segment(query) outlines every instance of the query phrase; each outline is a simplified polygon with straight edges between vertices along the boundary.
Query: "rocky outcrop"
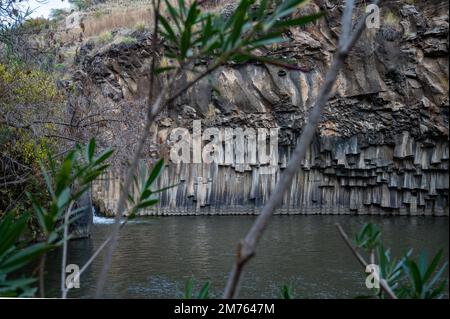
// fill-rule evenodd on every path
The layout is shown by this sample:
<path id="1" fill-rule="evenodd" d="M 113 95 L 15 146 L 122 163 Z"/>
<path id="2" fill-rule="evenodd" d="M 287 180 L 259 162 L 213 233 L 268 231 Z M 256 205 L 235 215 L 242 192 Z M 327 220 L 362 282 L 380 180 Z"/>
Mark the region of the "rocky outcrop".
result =
<path id="1" fill-rule="evenodd" d="M 367 29 L 349 58 L 345 67 L 339 75 L 334 94 L 327 106 L 315 139 L 279 213 L 448 215 L 448 166 L 449 160 L 448 135 L 448 5 L 446 1 L 415 1 L 415 5 L 400 1 L 382 6 L 381 29 Z M 287 71 L 273 66 L 257 63 L 227 65 L 199 83 L 165 110 L 153 128 L 153 145 L 160 145 L 159 151 L 149 151 L 148 158 L 168 154 L 161 152 L 172 129 L 179 126 L 192 130 L 192 120 L 201 120 L 202 127 L 233 128 L 279 128 L 278 143 L 278 164 L 275 169 L 249 161 L 244 165 L 235 162 L 178 164 L 170 163 L 159 180 L 161 186 L 181 183 L 161 195 L 161 205 L 146 214 L 257 213 L 272 191 L 300 134 L 334 52 L 342 7 L 340 1 L 317 1 L 301 11 L 328 10 L 327 18 L 303 29 L 293 29 L 286 35 L 290 40 L 281 45 L 268 49 L 267 54 L 294 61 L 304 71 Z M 142 34 L 135 44 L 116 44 L 99 50 L 89 43 L 82 47 L 78 59 L 79 72 L 74 75 L 74 82 L 88 83 L 112 105 L 142 101 L 148 89 L 148 67 L 152 50 L 148 35 Z M 112 212 L 118 195 L 121 173 L 111 173 L 95 187 L 97 199 L 101 199 L 103 210 Z M 248 148 L 243 156 L 252 157 Z"/>

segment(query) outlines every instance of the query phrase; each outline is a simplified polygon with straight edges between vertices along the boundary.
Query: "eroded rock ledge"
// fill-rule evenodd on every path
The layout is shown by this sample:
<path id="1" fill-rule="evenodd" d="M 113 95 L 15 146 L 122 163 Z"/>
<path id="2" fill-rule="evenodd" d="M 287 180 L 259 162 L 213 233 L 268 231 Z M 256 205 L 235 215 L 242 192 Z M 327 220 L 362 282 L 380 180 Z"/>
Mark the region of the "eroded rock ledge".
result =
<path id="1" fill-rule="evenodd" d="M 392 16 L 378 29 L 367 30 L 349 58 L 337 81 L 335 94 L 329 101 L 316 137 L 279 213 L 444 215 L 448 215 L 448 166 L 449 160 L 448 135 L 448 1 L 415 1 L 415 5 L 399 0 L 382 8 Z M 295 60 L 305 71 L 288 71 L 262 64 L 229 65 L 218 70 L 172 104 L 159 118 L 153 129 L 153 146 L 149 148 L 146 159 L 163 156 L 167 132 L 176 127 L 192 128 L 192 119 L 201 119 L 204 127 L 280 128 L 278 171 L 273 174 L 259 174 L 267 168 L 257 165 L 169 164 L 158 182 L 162 186 L 183 182 L 162 195 L 160 206 L 147 214 L 186 214 L 257 213 L 272 191 L 301 131 L 334 52 L 342 1 L 317 1 L 303 10 L 313 11 L 322 8 L 328 11 L 328 18 L 302 29 L 293 29 L 287 36 L 291 40 L 266 53 Z M 148 35 L 142 34 L 135 44 L 116 44 L 100 50 L 88 44 L 81 49 L 74 80 L 87 98 L 95 96 L 104 107 L 127 107 L 142 100 L 148 89 L 148 68 L 152 50 Z M 121 173 L 116 171 L 95 186 L 95 198 L 102 211 L 112 213 L 118 196 Z M 100 138 L 123 128 L 107 127 L 98 134 Z"/>

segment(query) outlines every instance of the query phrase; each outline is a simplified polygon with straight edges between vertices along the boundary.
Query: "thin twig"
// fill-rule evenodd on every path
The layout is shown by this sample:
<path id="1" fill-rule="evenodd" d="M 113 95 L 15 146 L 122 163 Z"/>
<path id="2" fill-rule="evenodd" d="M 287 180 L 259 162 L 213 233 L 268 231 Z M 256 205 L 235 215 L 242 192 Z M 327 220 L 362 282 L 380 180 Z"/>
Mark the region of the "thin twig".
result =
<path id="1" fill-rule="evenodd" d="M 85 271 L 92 263 L 100 253 L 106 246 L 110 241 L 112 237 L 110 235 L 97 249 L 83 266 L 78 273 L 76 273 L 74 277 L 74 281 L 77 281 Z M 126 224 L 128 222 L 128 218 L 126 217 L 120 227 L 121 230 Z M 73 287 L 69 287 L 68 290 L 69 290 Z"/>
<path id="2" fill-rule="evenodd" d="M 202 78 L 213 71 L 223 63 L 224 57 L 222 57 L 214 64 L 173 94 L 166 98 L 166 96 L 170 91 L 175 82 L 175 80 L 181 71 L 181 67 L 178 67 L 173 73 L 167 84 L 163 87 L 155 102 L 151 103 L 153 98 L 149 95 L 149 102 L 151 105 L 148 109 L 146 122 L 142 136 L 140 138 L 130 166 L 118 201 L 114 224 L 112 228 L 110 238 L 104 247 L 108 244 L 104 260 L 103 267 L 98 280 L 95 297 L 98 298 L 102 297 L 104 287 L 111 262 L 113 252 L 117 244 L 120 227 L 120 221 L 125 207 L 125 203 L 133 178 L 135 172 L 145 143 L 150 133 L 150 128 L 153 122 L 164 106 L 174 100 Z M 157 37 L 153 37 L 155 43 L 152 43 L 153 48 L 156 48 Z M 155 25 L 155 31 L 157 31 L 158 25 Z M 149 94 L 154 93 L 151 88 Z"/>
<path id="3" fill-rule="evenodd" d="M 64 220 L 63 244 L 63 251 L 61 269 L 61 287 L 62 299 L 66 299 L 68 290 L 65 283 L 66 279 L 66 272 L 67 256 L 68 238 L 69 218 L 71 214 L 74 203 L 74 201 L 72 201 L 69 206 L 66 212 Z"/>
<path id="4" fill-rule="evenodd" d="M 148 103 L 151 103 L 153 99 L 154 93 L 153 95 L 154 85 L 155 75 L 155 71 L 157 52 L 158 31 L 159 25 L 160 0 L 157 0 L 156 4 L 155 5 L 155 0 L 152 0 L 152 4 L 154 13 L 154 25 L 152 39 L 152 58 L 150 70 L 149 96 L 149 100 Z"/>
<path id="5" fill-rule="evenodd" d="M 337 222 L 336 226 L 338 229 L 341 236 L 356 258 L 359 262 L 364 268 L 365 269 L 369 265 L 353 245 L 345 232 L 341 226 Z M 374 272 L 375 279 L 380 283 L 380 287 L 388 294 L 390 298 L 394 299 L 398 299 L 398 298 L 392 290 L 387 283 L 385 279 L 380 278 L 378 273 Z"/>
<path id="6" fill-rule="evenodd" d="M 112 254 L 116 246 L 120 227 L 120 223 L 123 212 L 125 208 L 125 203 L 133 178 L 135 172 L 146 140 L 150 132 L 150 128 L 154 118 L 154 116 L 150 116 L 154 112 L 149 112 L 150 115 L 147 120 L 144 129 L 143 133 L 140 138 L 130 166 L 128 170 L 118 203 L 114 223 L 111 232 L 111 237 L 105 257 L 102 270 L 99 277 L 97 284 L 96 298 L 101 298 L 106 280 L 107 274 L 109 270 L 112 258 Z M 151 109 L 159 110 L 161 105 L 162 95 L 165 94 L 165 89 L 158 97 Z"/>
<path id="7" fill-rule="evenodd" d="M 45 282 L 44 284 L 45 269 L 46 257 L 46 253 L 44 253 L 41 257 L 39 267 L 39 290 L 40 298 L 45 298 Z"/>
<path id="8" fill-rule="evenodd" d="M 264 206 L 260 214 L 255 221 L 244 239 L 239 243 L 236 261 L 233 266 L 229 276 L 223 296 L 225 298 L 234 298 L 237 296 L 244 266 L 254 255 L 256 247 L 266 227 L 271 216 L 275 210 L 282 202 L 285 193 L 292 183 L 293 178 L 300 167 L 301 160 L 303 159 L 312 140 L 317 127 L 324 107 L 332 91 L 337 75 L 350 51 L 353 46 L 364 30 L 366 14 L 359 22 L 354 31 L 348 39 L 344 38 L 340 38 L 338 51 L 327 74 L 304 129 L 288 163 L 274 191 Z M 345 30 L 352 30 L 352 15 L 347 13 L 353 11 L 353 1 L 348 1 L 345 9 L 345 13 L 342 18 L 342 26 L 346 25 Z"/>
<path id="9" fill-rule="evenodd" d="M 140 138 L 130 166 L 118 201 L 115 219 L 111 232 L 111 239 L 107 242 L 108 245 L 104 260 L 103 266 L 97 283 L 97 287 L 95 297 L 98 298 L 102 297 L 103 292 L 112 259 L 112 255 L 117 244 L 119 233 L 121 223 L 120 223 L 125 206 L 126 201 L 133 178 L 135 172 L 145 143 L 148 137 L 152 123 L 162 108 L 166 93 L 166 92 L 172 85 L 174 81 L 170 80 L 168 84 L 164 86 L 162 90 L 154 102 L 153 101 L 153 87 L 150 88 L 148 102 L 151 107 L 148 108 L 146 122 L 143 133 Z M 154 33 L 152 40 L 152 47 L 154 51 L 153 60 L 154 60 L 156 56 L 155 52 L 157 45 L 158 20 L 155 20 Z M 155 8 L 155 1 L 153 1 L 153 8 L 157 16 L 159 16 L 159 0 L 158 1 L 158 6 Z M 152 62 L 151 73 L 151 79 L 154 75 L 154 65 Z M 174 78 L 178 74 L 178 70 L 173 76 Z"/>

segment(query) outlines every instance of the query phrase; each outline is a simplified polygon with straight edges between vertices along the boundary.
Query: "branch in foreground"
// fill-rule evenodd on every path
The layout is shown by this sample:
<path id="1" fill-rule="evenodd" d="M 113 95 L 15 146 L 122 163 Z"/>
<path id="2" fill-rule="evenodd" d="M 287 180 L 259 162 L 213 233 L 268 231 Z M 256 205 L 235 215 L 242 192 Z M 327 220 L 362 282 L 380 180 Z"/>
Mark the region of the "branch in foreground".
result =
<path id="1" fill-rule="evenodd" d="M 365 260 L 353 245 L 345 232 L 341 226 L 337 223 L 336 226 L 338 229 L 341 236 L 356 258 L 362 266 L 363 266 L 365 270 L 368 264 Z M 380 278 L 378 273 L 374 272 L 375 279 L 380 283 L 380 287 L 393 299 L 398 299 L 398 298 L 392 290 L 384 279 Z M 374 253 L 373 255 L 373 251 L 370 255 L 371 255 L 371 263 L 373 263 Z"/>
<path id="2" fill-rule="evenodd" d="M 97 283 L 96 298 L 100 298 L 102 296 L 107 277 L 109 271 L 113 253 L 117 244 L 119 233 L 121 226 L 121 218 L 125 208 L 125 204 L 133 179 L 134 174 L 137 168 L 141 154 L 144 148 L 144 145 L 150 133 L 150 129 L 153 122 L 163 105 L 166 93 L 170 86 L 172 81 L 164 87 L 153 104 L 153 87 L 156 50 L 158 38 L 159 19 L 158 19 L 160 7 L 160 0 L 155 3 L 155 0 L 153 0 L 152 4 L 155 17 L 153 34 L 152 39 L 153 57 L 151 67 L 149 95 L 148 100 L 149 106 L 147 114 L 146 122 L 143 133 L 139 140 L 137 149 L 134 155 L 125 180 L 124 185 L 119 198 L 115 220 L 111 233 L 110 240 L 105 241 L 105 245 L 108 245 L 104 260 L 103 266 Z"/>
<path id="3" fill-rule="evenodd" d="M 238 247 L 237 259 L 231 271 L 223 296 L 225 298 L 235 298 L 238 294 L 239 286 L 244 266 L 253 257 L 257 245 L 264 231 L 268 224 L 269 219 L 275 210 L 282 202 L 285 192 L 292 183 L 293 178 L 300 166 L 301 161 L 304 157 L 309 146 L 312 141 L 314 134 L 319 122 L 323 109 L 329 97 L 338 74 L 350 50 L 362 34 L 365 26 L 366 15 L 359 21 L 351 35 L 349 30 L 352 30 L 352 13 L 354 4 L 353 1 L 347 1 L 342 20 L 344 36 L 340 38 L 339 42 L 338 51 L 326 76 L 324 83 L 321 88 L 313 108 L 308 118 L 308 122 L 303 130 L 298 143 L 287 166 L 283 172 L 275 190 L 266 203 L 261 212 L 244 239 L 240 243 Z M 374 1 L 375 5 L 379 1 Z"/>
<path id="4" fill-rule="evenodd" d="M 63 240 L 64 238 L 63 249 L 62 259 L 61 270 L 61 298 L 66 300 L 67 296 L 68 289 L 66 286 L 66 275 L 65 277 L 66 272 L 67 258 L 68 240 L 69 232 L 68 234 L 69 223 L 69 219 L 72 212 L 73 204 L 74 206 L 74 201 L 72 201 L 69 206 L 69 207 L 66 212 L 64 220 L 64 225 Z"/>
<path id="5" fill-rule="evenodd" d="M 150 108 L 149 113 L 143 133 L 139 140 L 137 148 L 125 179 L 124 185 L 119 198 L 114 222 L 111 233 L 111 240 L 108 241 L 108 246 L 105 257 L 102 270 L 99 277 L 97 285 L 96 298 L 101 298 L 109 269 L 111 264 L 113 251 L 114 251 L 117 244 L 118 237 L 121 223 L 120 223 L 122 215 L 125 209 L 125 204 L 133 179 L 133 177 L 138 165 L 140 157 L 146 141 L 150 133 L 150 128 L 156 116 L 161 109 L 163 96 L 164 96 L 167 90 L 163 90 L 158 97 L 154 104 Z"/>

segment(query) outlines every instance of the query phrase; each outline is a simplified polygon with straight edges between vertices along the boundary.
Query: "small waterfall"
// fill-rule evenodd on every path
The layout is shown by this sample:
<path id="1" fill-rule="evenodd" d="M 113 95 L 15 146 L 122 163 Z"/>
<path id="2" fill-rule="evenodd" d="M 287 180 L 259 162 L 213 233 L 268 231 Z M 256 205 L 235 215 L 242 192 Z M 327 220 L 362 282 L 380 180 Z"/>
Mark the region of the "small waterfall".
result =
<path id="1" fill-rule="evenodd" d="M 99 216 L 96 208 L 94 207 L 96 206 L 92 206 L 93 220 L 93 224 L 110 224 L 114 223 L 114 218 L 108 218 L 101 216 Z"/>

